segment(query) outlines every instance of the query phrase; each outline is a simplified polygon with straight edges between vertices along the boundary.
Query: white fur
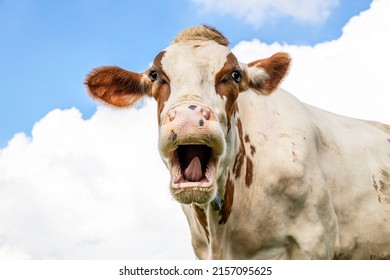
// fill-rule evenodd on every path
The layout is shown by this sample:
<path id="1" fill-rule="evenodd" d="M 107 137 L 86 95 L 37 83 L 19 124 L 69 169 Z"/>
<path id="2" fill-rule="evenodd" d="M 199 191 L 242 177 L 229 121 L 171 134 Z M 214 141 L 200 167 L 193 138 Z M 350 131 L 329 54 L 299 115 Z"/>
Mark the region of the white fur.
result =
<path id="1" fill-rule="evenodd" d="M 267 96 L 261 95 L 250 89 L 240 94 L 238 100 L 239 113 L 231 120 L 232 127 L 228 133 L 225 107 L 226 101 L 215 92 L 215 75 L 223 66 L 230 51 L 225 47 L 209 41 L 188 41 L 169 46 L 162 60 L 163 69 L 170 80 L 171 93 L 160 116 L 161 121 L 169 110 L 183 103 L 188 102 L 212 108 L 225 133 L 226 147 L 218 168 L 218 194 L 223 198 L 227 177 L 234 180 L 234 197 L 232 211 L 226 224 L 219 224 L 220 214 L 209 204 L 203 207 L 207 217 L 208 238 L 191 206 L 183 206 L 191 231 L 194 250 L 198 258 L 219 259 L 275 259 L 390 258 L 390 186 L 390 179 L 383 174 L 390 171 L 390 135 L 381 126 L 332 114 L 302 103 L 290 94 L 280 89 Z M 243 164 L 240 177 L 235 178 L 233 165 L 240 146 L 236 123 L 240 118 L 244 132 L 251 140 L 245 143 L 246 156 L 252 160 L 254 166 L 253 183 L 248 187 L 245 180 L 247 161 Z M 241 65 L 253 82 L 260 83 L 269 76 L 263 69 L 246 67 Z M 255 154 L 250 155 L 250 144 L 256 148 Z"/>
<path id="2" fill-rule="evenodd" d="M 174 44 L 168 47 L 162 61 L 162 65 L 165 72 L 170 77 L 170 83 L 171 93 L 169 99 L 166 103 L 160 117 L 163 119 L 167 112 L 174 107 L 186 102 L 190 102 L 212 108 L 220 121 L 226 123 L 225 103 L 221 97 L 215 92 L 215 76 L 225 63 L 227 56 L 230 52 L 228 48 L 211 41 L 192 41 L 188 42 Z M 197 44 L 202 46 L 196 48 L 192 47 Z"/>
<path id="3" fill-rule="evenodd" d="M 378 202 L 378 195 L 373 186 L 373 177 L 378 182 L 381 168 L 390 171 L 390 151 L 389 134 L 366 122 L 335 115 L 302 103 L 285 91 L 279 90 L 268 96 L 262 96 L 250 90 L 239 95 L 239 117 L 243 125 L 244 133 L 249 135 L 251 144 L 255 143 L 256 151 L 253 160 L 255 167 L 254 183 L 248 188 L 245 184 L 245 175 L 235 180 L 235 187 L 233 209 L 226 225 L 218 225 L 219 217 L 209 205 L 206 209 L 210 233 L 210 244 L 206 241 L 202 229 L 196 226 L 196 220 L 188 207 L 184 207 L 191 227 L 197 256 L 201 258 L 248 259 L 321 259 L 344 258 L 360 259 L 379 258 L 390 258 L 390 202 L 383 200 Z M 231 163 L 224 167 L 231 172 Z M 229 148 L 238 151 L 238 142 L 236 146 Z M 245 149 L 249 150 L 248 142 Z M 390 199 L 389 192 L 386 199 Z"/>

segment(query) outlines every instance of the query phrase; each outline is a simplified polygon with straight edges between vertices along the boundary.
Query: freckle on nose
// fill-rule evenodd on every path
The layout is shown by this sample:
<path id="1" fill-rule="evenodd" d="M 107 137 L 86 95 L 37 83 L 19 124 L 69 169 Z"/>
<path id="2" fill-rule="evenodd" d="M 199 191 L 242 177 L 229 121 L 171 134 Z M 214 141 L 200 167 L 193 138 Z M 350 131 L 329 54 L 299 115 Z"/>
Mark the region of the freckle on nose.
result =
<path id="1" fill-rule="evenodd" d="M 194 110 L 198 107 L 195 105 L 190 105 L 188 108 L 192 110 Z"/>
<path id="2" fill-rule="evenodd" d="M 175 141 L 177 139 L 177 135 L 174 130 L 171 130 L 171 132 L 169 136 L 169 138 L 171 141 Z"/>
<path id="3" fill-rule="evenodd" d="M 204 121 L 202 120 L 203 119 L 199 120 L 199 125 L 202 126 L 204 125 Z"/>

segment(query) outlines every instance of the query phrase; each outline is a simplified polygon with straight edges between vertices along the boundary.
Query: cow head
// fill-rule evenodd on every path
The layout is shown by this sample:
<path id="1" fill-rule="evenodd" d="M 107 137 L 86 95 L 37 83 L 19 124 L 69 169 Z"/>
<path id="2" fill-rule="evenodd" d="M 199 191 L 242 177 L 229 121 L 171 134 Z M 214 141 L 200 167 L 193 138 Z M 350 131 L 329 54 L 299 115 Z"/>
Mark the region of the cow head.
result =
<path id="1" fill-rule="evenodd" d="M 117 107 L 129 107 L 144 96 L 152 96 L 158 102 L 159 144 L 160 155 L 171 173 L 170 189 L 174 198 L 181 203 L 186 204 L 195 203 L 200 205 L 209 203 L 216 195 L 218 178 L 221 168 L 220 163 L 226 161 L 229 140 L 232 133 L 233 117 L 237 107 L 236 101 L 240 93 L 251 88 L 264 95 L 272 93 L 286 73 L 290 62 L 289 56 L 284 53 L 278 53 L 269 58 L 258 60 L 248 64 L 240 63 L 227 47 L 228 41 L 223 35 L 213 28 L 202 25 L 184 30 L 177 36 L 172 44 L 156 56 L 151 68 L 142 73 L 135 73 L 116 67 L 102 67 L 94 69 L 85 80 L 90 96 Z"/>

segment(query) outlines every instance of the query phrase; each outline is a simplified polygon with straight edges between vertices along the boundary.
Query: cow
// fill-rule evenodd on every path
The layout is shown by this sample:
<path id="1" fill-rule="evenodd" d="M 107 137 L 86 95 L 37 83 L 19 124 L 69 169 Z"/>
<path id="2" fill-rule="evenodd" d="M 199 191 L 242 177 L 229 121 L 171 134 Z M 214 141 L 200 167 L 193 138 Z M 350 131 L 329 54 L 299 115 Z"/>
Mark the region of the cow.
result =
<path id="1" fill-rule="evenodd" d="M 159 132 L 158 146 L 161 157 L 171 175 L 169 188 L 173 198 L 181 204 L 190 228 L 193 249 L 197 259 L 390 259 L 390 126 L 382 123 L 349 118 L 327 112 L 304 103 L 278 86 L 288 71 L 291 59 L 289 55 L 281 52 L 248 64 L 239 62 L 228 47 L 229 43 L 222 33 L 210 26 L 200 25 L 182 30 L 170 45 L 156 56 L 151 67 L 143 73 L 130 72 L 115 66 L 106 66 L 93 69 L 86 77 L 85 83 L 91 97 L 116 107 L 130 107 L 144 97 L 152 97 L 156 100 Z"/>

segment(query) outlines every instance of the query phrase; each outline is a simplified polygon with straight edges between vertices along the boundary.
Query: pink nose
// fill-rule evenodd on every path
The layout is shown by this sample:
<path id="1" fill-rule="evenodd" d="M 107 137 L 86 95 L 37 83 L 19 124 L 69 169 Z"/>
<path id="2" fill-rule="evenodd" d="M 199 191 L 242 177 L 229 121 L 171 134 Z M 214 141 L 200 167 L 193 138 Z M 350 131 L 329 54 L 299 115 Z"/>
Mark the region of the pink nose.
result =
<path id="1" fill-rule="evenodd" d="M 190 104 L 182 104 L 168 111 L 168 112 L 164 121 L 164 125 L 171 123 L 175 125 L 183 125 L 200 126 L 204 126 L 207 121 L 216 120 L 215 116 L 209 108 L 203 106 Z"/>

